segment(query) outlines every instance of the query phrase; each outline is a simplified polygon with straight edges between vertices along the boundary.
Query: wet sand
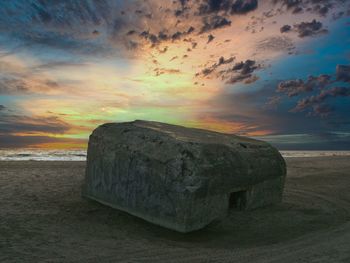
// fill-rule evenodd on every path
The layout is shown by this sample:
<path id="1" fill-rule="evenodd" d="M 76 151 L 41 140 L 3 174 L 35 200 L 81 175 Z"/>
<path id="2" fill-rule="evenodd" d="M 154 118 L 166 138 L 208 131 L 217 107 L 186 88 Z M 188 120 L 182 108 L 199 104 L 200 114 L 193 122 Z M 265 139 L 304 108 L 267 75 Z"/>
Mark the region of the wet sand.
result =
<path id="1" fill-rule="evenodd" d="M 224 221 L 215 223 L 200 231 L 188 234 L 181 234 L 161 228 L 129 215 L 80 197 L 80 191 L 83 179 L 85 166 L 85 162 L 0 162 L 0 262 L 260 262 L 350 262 L 350 157 L 316 157 L 314 158 L 287 158 L 288 174 L 283 203 L 277 206 L 242 212 L 232 211 Z"/>

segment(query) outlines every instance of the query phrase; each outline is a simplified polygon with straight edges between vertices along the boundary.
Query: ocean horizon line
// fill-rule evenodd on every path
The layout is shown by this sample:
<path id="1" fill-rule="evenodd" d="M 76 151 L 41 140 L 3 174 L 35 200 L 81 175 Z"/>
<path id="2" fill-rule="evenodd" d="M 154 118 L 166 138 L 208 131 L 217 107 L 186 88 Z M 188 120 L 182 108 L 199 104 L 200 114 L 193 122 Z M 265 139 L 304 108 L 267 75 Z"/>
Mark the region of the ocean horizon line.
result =
<path id="1" fill-rule="evenodd" d="M 65 149 L 49 149 L 27 148 L 20 149 L 0 149 L 0 161 L 86 161 L 87 151 L 86 149 L 82 150 L 73 149 L 69 150 Z M 278 150 L 284 158 L 307 157 L 313 157 L 350 156 L 350 150 Z"/>

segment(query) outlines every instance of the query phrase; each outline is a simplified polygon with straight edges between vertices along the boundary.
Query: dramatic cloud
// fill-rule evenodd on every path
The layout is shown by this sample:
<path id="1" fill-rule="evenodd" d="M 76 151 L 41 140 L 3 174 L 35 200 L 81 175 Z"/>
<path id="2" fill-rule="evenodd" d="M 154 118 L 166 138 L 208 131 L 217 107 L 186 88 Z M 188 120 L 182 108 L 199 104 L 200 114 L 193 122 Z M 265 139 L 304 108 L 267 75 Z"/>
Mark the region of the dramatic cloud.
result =
<path id="1" fill-rule="evenodd" d="M 285 25 L 280 28 L 280 32 L 283 33 L 290 31 L 292 28 L 290 25 Z"/>
<path id="2" fill-rule="evenodd" d="M 338 81 L 349 82 L 350 82 L 350 65 L 337 65 L 336 70 L 336 77 Z"/>
<path id="3" fill-rule="evenodd" d="M 224 17 L 223 17 L 216 15 L 215 16 L 209 17 L 204 18 L 203 23 L 203 25 L 200 32 L 202 33 L 210 31 L 216 29 L 231 25 L 231 21 L 230 21 Z"/>
<path id="4" fill-rule="evenodd" d="M 306 81 L 300 80 L 302 79 L 284 81 L 279 83 L 277 90 L 279 92 L 285 93 L 290 97 L 297 96 L 302 93 L 306 92 L 310 92 L 314 90 L 315 89 L 322 89 L 327 85 L 331 83 L 331 77 L 332 76 L 323 74 L 317 77 L 313 76 L 309 76 L 307 80 Z"/>
<path id="5" fill-rule="evenodd" d="M 178 69 L 174 69 L 160 68 L 155 68 L 154 71 L 156 76 L 159 76 L 165 74 L 179 74 L 182 72 Z"/>
<path id="6" fill-rule="evenodd" d="M 231 13 L 234 14 L 244 14 L 256 9 L 258 6 L 258 1 L 256 0 L 236 0 L 232 5 L 231 9 Z"/>
<path id="7" fill-rule="evenodd" d="M 247 84 L 255 82 L 259 78 L 251 73 L 262 67 L 255 62 L 257 61 L 250 60 L 242 61 L 235 64 L 230 67 L 224 69 L 218 70 L 219 66 L 230 64 L 236 59 L 233 57 L 226 59 L 224 57 L 220 57 L 217 63 L 215 63 L 208 67 L 203 69 L 201 72 L 196 74 L 196 76 L 210 76 L 214 74 L 215 77 L 225 80 L 227 84 L 233 84 L 241 82 Z"/>
<path id="8" fill-rule="evenodd" d="M 326 104 L 318 104 L 314 106 L 313 107 L 313 114 L 316 116 L 327 117 L 330 113 L 334 111 L 334 107 L 331 106 Z"/>
<path id="9" fill-rule="evenodd" d="M 231 70 L 234 74 L 234 75 L 229 78 L 227 82 L 227 83 L 232 84 L 239 82 L 243 82 L 247 84 L 257 81 L 257 77 L 252 75 L 253 72 L 259 68 L 261 66 L 256 64 L 256 61 L 251 60 L 247 60 L 244 62 L 240 62 L 235 64 Z"/>
<path id="10" fill-rule="evenodd" d="M 106 30 L 112 36 L 120 32 L 127 21 L 120 17 L 120 13 L 124 6 L 123 2 L 102 0 L 100 1 L 93 1 L 89 4 L 85 1 L 80 0 L 74 1 L 55 2 L 47 1 L 30 0 L 28 1 L 14 1 L 0 9 L 0 32 L 5 35 L 17 38 L 29 44 L 34 44 L 76 52 L 93 53 L 104 53 L 113 51 L 109 46 L 102 44 L 98 39 L 101 34 L 96 34 L 96 32 L 102 33 L 98 30 L 103 24 L 105 27 L 104 34 Z"/>
<path id="11" fill-rule="evenodd" d="M 232 71 L 239 72 L 243 75 L 251 74 L 252 72 L 258 68 L 255 61 L 251 60 L 246 60 L 247 61 L 243 62 L 244 61 L 237 63 L 233 66 Z"/>
<path id="12" fill-rule="evenodd" d="M 273 97 L 269 97 L 267 103 L 266 101 L 265 108 L 268 109 L 277 109 L 278 105 L 282 102 L 282 97 L 280 96 L 271 96 Z"/>
<path id="13" fill-rule="evenodd" d="M 78 139 L 60 138 L 56 137 L 68 133 L 67 132 L 74 127 L 61 119 L 57 116 L 30 116 L 17 113 L 15 109 L 11 108 L 10 109 L 0 104 L 0 148 L 27 147 L 48 143 L 57 143 L 61 145 L 65 143 L 72 146 L 77 145 L 80 147 L 87 142 L 85 139 Z M 52 137 L 52 135 L 56 136 Z"/>
<path id="14" fill-rule="evenodd" d="M 48 79 L 44 77 L 43 78 L 31 76 L 26 73 L 24 74 L 16 74 L 5 76 L 0 76 L 0 95 L 26 95 L 38 93 L 44 94 L 51 93 L 58 93 L 61 87 L 59 83 L 53 80 Z"/>
<path id="15" fill-rule="evenodd" d="M 309 12 L 317 14 L 321 16 L 323 16 L 327 15 L 332 8 L 334 8 L 335 5 L 340 4 L 344 2 L 343 0 L 313 0 L 309 1 L 299 0 L 272 0 L 275 4 L 279 3 L 289 11 L 290 11 L 294 14 L 298 14 L 306 11 Z"/>
<path id="16" fill-rule="evenodd" d="M 274 0 L 275 3 L 281 2 L 282 4 L 286 6 L 287 10 L 288 9 L 295 8 L 293 9 L 301 7 L 302 1 L 300 0 Z"/>
<path id="17" fill-rule="evenodd" d="M 209 43 L 214 40 L 215 37 L 211 34 L 209 36 L 208 34 L 208 39 L 207 43 Z"/>
<path id="18" fill-rule="evenodd" d="M 331 112 L 335 111 L 335 107 L 327 103 L 331 98 L 342 97 L 350 97 L 350 87 L 334 86 L 340 84 L 340 82 L 348 82 L 348 72 L 350 67 L 345 65 L 337 65 L 335 74 L 333 76 L 328 74 L 322 74 L 318 76 L 309 76 L 305 81 L 301 79 L 283 81 L 279 83 L 276 92 L 285 94 L 289 97 L 301 96 L 308 92 L 313 94 L 299 99 L 295 107 L 289 111 L 293 112 L 301 112 L 309 110 L 308 115 L 327 117 Z M 275 101 L 269 100 L 266 105 L 272 105 Z"/>
<path id="19" fill-rule="evenodd" d="M 258 6 L 258 1 L 256 0 L 204 0 L 202 4 L 200 5 L 199 9 L 199 13 L 202 14 L 215 13 L 221 11 L 227 11 L 231 13 L 232 14 L 245 14 L 256 9 Z"/>
<path id="20" fill-rule="evenodd" d="M 285 36 L 272 36 L 274 37 L 269 37 L 257 43 L 257 49 L 262 52 L 271 51 L 287 52 L 289 55 L 295 48 L 295 47 L 292 40 L 289 38 Z"/>
<path id="21" fill-rule="evenodd" d="M 15 137 L 26 146 L 34 143 L 67 143 L 56 137 L 75 138 L 87 138 L 94 127 L 105 122 L 128 121 L 135 119 L 149 119 L 255 136 L 276 133 L 306 133 L 316 130 L 324 131 L 345 129 L 348 96 L 345 91 L 332 89 L 346 88 L 349 82 L 349 66 L 343 65 L 347 55 L 348 32 L 345 27 L 348 3 L 340 0 L 271 0 L 267 1 L 247 0 L 176 0 L 172 1 L 146 0 L 115 1 L 111 0 L 76 0 L 58 1 L 36 0 L 12 0 L 3 2 L 0 8 L 0 141 L 15 145 Z M 289 111 L 304 99 L 305 106 L 298 106 L 303 113 L 295 115 Z M 340 64 L 335 75 L 329 75 L 329 65 Z M 333 30 L 322 36 L 322 42 L 317 37 L 328 28 Z M 317 118 L 313 116 L 326 116 L 331 114 L 332 118 Z M 330 119 L 339 126 L 327 125 Z M 321 71 L 328 74 L 318 76 Z"/>
<path id="22" fill-rule="evenodd" d="M 220 57 L 217 63 L 215 63 L 209 67 L 203 69 L 201 73 L 197 73 L 196 76 L 198 76 L 202 74 L 203 76 L 207 76 L 214 72 L 216 69 L 222 65 L 229 64 L 233 62 L 235 58 L 233 57 L 232 57 L 225 59 L 224 57 Z"/>
<path id="23" fill-rule="evenodd" d="M 322 28 L 324 27 L 323 26 L 321 22 L 317 21 L 315 19 L 310 22 L 303 22 L 294 26 L 297 32 L 298 32 L 298 36 L 302 38 L 304 37 L 311 36 L 327 32 L 327 30 Z"/>
<path id="24" fill-rule="evenodd" d="M 314 90 L 312 89 L 314 88 L 307 86 L 304 85 L 304 81 L 300 79 L 296 80 L 289 80 L 279 83 L 277 90 L 279 92 L 285 92 L 290 97 L 294 96 L 299 95 L 300 92 L 310 91 Z"/>
<path id="25" fill-rule="evenodd" d="M 5 114 L 0 114 L 0 134 L 14 134 L 19 133 L 34 134 L 43 133 L 58 134 L 62 134 L 66 132 L 70 129 L 70 125 L 67 123 L 61 120 L 57 117 L 43 117 L 39 116 L 37 117 L 33 117 L 21 115 Z"/>
<path id="26" fill-rule="evenodd" d="M 24 80 L 19 79 L 7 78 L 1 78 L 0 81 L 0 94 L 25 94 L 29 91 L 27 86 Z"/>
<path id="27" fill-rule="evenodd" d="M 139 37 L 151 43 L 152 47 L 164 41 L 176 41 L 181 39 L 188 35 L 189 35 L 195 31 L 195 27 L 190 26 L 187 30 L 181 32 L 179 31 L 174 32 L 176 33 L 171 34 L 167 34 L 162 31 L 158 33 L 158 35 L 153 34 L 148 31 L 144 31 L 139 34 Z M 126 34 L 128 35 L 132 35 L 135 33 L 130 34 L 130 32 L 137 32 L 135 31 L 130 31 Z"/>
<path id="28" fill-rule="evenodd" d="M 218 66 L 232 63 L 233 62 L 235 58 L 233 57 L 232 57 L 225 59 L 224 57 L 220 57 L 218 63 L 216 65 Z"/>
<path id="29" fill-rule="evenodd" d="M 343 97 L 349 97 L 350 95 L 350 88 L 348 87 L 334 87 L 327 90 L 322 91 L 321 93 L 315 96 L 312 96 L 299 100 L 296 106 L 296 107 L 291 110 L 293 112 L 299 112 L 303 111 L 309 107 L 314 106 L 316 106 L 316 110 L 319 109 L 326 109 L 331 110 L 331 107 L 323 104 L 325 101 L 331 98 L 342 96 Z"/>

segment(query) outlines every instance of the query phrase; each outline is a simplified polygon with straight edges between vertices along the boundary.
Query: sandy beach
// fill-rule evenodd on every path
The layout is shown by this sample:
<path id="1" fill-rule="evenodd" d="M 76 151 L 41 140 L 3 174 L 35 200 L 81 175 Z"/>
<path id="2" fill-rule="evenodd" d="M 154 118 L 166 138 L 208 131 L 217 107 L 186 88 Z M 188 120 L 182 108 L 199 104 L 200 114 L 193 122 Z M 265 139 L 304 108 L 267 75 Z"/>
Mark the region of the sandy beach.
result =
<path id="1" fill-rule="evenodd" d="M 0 161 L 0 262 L 261 262 L 350 262 L 350 157 L 336 157 L 287 158 L 288 172 L 283 203 L 277 206 L 242 212 L 232 211 L 224 221 L 214 223 L 203 230 L 188 234 L 180 234 L 148 223 L 127 214 L 85 199 L 81 198 L 81 186 L 83 181 L 85 162 Z"/>

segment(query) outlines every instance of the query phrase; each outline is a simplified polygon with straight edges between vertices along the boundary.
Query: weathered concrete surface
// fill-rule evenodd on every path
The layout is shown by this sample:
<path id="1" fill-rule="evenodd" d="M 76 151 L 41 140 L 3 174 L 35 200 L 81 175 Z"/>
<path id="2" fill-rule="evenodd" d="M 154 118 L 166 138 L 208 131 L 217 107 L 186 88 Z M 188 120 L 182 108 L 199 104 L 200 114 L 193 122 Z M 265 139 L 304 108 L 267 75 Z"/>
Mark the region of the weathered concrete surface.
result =
<path id="1" fill-rule="evenodd" d="M 207 225 L 214 220 L 226 215 L 231 206 L 235 206 L 244 209 L 251 209 L 281 202 L 286 168 L 284 160 L 276 149 L 264 142 L 238 136 L 197 129 L 188 128 L 156 122 L 140 121 L 125 123 L 113 123 L 101 125 L 91 134 L 89 142 L 85 183 L 83 187 L 83 195 L 87 197 L 137 216 L 156 224 L 181 232 L 188 232 L 200 229 Z"/>

